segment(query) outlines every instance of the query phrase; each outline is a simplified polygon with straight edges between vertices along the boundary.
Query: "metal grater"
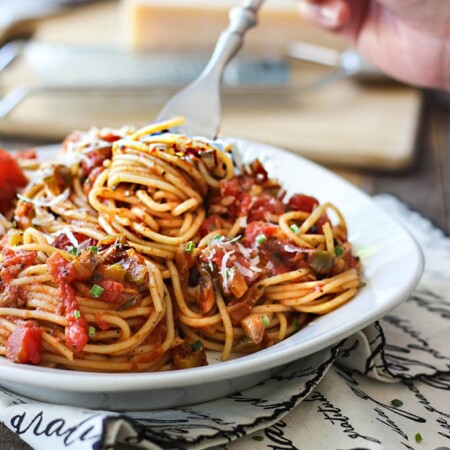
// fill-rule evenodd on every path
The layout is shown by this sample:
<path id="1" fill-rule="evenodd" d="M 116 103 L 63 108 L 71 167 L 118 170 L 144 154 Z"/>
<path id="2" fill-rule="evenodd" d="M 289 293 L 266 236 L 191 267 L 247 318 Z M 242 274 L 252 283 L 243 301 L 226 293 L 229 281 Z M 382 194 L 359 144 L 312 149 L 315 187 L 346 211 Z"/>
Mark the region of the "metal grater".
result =
<path id="1" fill-rule="evenodd" d="M 131 53 L 119 49 L 104 47 L 94 47 L 28 42 L 12 42 L 0 49 L 0 73 L 8 68 L 15 58 L 24 58 L 34 81 L 32 85 L 18 86 L 0 100 L 0 118 L 7 116 L 25 97 L 45 91 L 83 92 L 87 91 L 108 92 L 123 92 L 137 90 L 143 90 L 155 92 L 174 92 L 194 79 L 203 69 L 208 59 L 208 55 L 179 53 Z M 261 58 L 247 55 L 234 61 L 228 66 L 224 75 L 224 90 L 242 93 L 270 93 L 284 90 L 290 86 L 290 67 L 284 60 Z"/>
<path id="2" fill-rule="evenodd" d="M 202 70 L 208 60 L 208 55 L 179 53 L 133 53 L 106 47 L 89 47 L 39 43 L 27 43 L 21 52 L 30 67 L 36 74 L 40 83 L 46 86 L 65 86 L 142 87 L 181 86 L 195 78 Z M 247 56 L 231 63 L 224 76 L 224 84 L 231 86 L 243 85 L 282 86 L 289 82 L 289 67 L 284 61 L 277 59 L 264 59 Z"/>

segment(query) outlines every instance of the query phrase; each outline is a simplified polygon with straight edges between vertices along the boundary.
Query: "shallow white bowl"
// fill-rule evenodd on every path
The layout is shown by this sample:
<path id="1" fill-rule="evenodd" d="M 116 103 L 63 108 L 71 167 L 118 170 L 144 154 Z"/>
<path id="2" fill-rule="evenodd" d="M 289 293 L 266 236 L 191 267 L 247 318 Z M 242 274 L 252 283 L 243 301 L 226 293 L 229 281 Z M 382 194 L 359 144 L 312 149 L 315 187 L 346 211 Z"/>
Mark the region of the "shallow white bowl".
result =
<path id="1" fill-rule="evenodd" d="M 163 373 L 102 374 L 78 372 L 13 364 L 0 356 L 0 384 L 7 389 L 38 400 L 94 408 L 126 410 L 147 410 L 173 407 L 203 402 L 231 394 L 262 381 L 288 363 L 323 349 L 372 323 L 387 313 L 407 298 L 419 281 L 423 268 L 423 258 L 419 247 L 408 233 L 365 194 L 350 184 L 316 164 L 283 150 L 252 142 L 235 140 L 238 149 L 237 158 L 249 161 L 259 157 L 269 170 L 270 175 L 280 180 L 289 193 L 303 193 L 315 196 L 322 202 L 331 201 L 342 211 L 349 228 L 349 238 L 356 252 L 361 258 L 366 286 L 360 289 L 356 297 L 337 310 L 313 321 L 293 336 L 274 346 L 254 354 L 204 367 Z M 42 158 L 49 158 L 56 149 L 42 148 Z"/>

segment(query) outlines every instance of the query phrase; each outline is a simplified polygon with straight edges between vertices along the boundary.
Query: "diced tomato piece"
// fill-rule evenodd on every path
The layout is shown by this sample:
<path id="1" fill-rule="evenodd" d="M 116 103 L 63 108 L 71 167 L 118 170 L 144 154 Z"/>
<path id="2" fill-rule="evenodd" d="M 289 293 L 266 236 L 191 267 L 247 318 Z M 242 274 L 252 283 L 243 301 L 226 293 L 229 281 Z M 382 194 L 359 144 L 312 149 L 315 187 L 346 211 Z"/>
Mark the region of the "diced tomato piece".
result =
<path id="1" fill-rule="evenodd" d="M 16 158 L 19 160 L 30 160 L 37 159 L 37 153 L 35 149 L 31 148 L 29 149 L 25 149 L 21 150 L 16 154 Z"/>
<path id="2" fill-rule="evenodd" d="M 351 251 L 352 250 L 347 250 L 344 254 L 344 256 L 343 257 L 346 263 L 346 267 L 349 269 L 351 269 L 355 267 L 359 264 L 359 257 L 353 255 Z"/>
<path id="3" fill-rule="evenodd" d="M 39 364 L 42 356 L 42 344 L 41 337 L 43 329 L 28 322 L 23 325 L 16 327 L 9 337 L 6 346 L 6 357 L 12 361 L 18 363 L 26 363 Z"/>
<path id="4" fill-rule="evenodd" d="M 2 250 L 6 247 L 7 247 L 9 242 L 9 238 L 7 234 L 6 234 L 2 236 L 0 240 L 0 250 Z"/>
<path id="5" fill-rule="evenodd" d="M 86 319 L 83 317 L 76 318 L 73 312 L 72 312 L 66 316 L 69 318 L 69 325 L 66 329 L 65 336 L 66 343 L 76 352 L 81 352 L 87 343 L 89 339 L 87 329 L 88 328 Z"/>
<path id="6" fill-rule="evenodd" d="M 24 201 L 19 201 L 16 208 L 14 217 L 17 223 L 19 229 L 24 230 L 32 225 L 32 219 L 35 215 L 35 211 L 32 204 Z"/>
<path id="7" fill-rule="evenodd" d="M 81 131 L 74 131 L 63 140 L 62 146 L 63 150 L 67 150 L 71 145 L 78 143 L 86 136 L 86 133 Z"/>
<path id="8" fill-rule="evenodd" d="M 322 233 L 323 231 L 323 225 L 325 225 L 325 223 L 329 222 L 328 214 L 324 213 L 318 219 L 315 224 L 316 231 L 319 233 Z M 313 226 L 311 230 L 315 230 Z"/>
<path id="9" fill-rule="evenodd" d="M 34 251 L 15 251 L 9 248 L 3 250 L 3 264 L 6 266 L 12 266 L 17 264 L 25 267 L 31 265 L 35 260 L 38 254 Z"/>
<path id="10" fill-rule="evenodd" d="M 264 193 L 255 198 L 251 207 L 248 216 L 248 222 L 251 222 L 261 220 L 266 220 L 267 214 L 279 215 L 285 213 L 285 206 L 281 201 L 274 197 Z"/>
<path id="11" fill-rule="evenodd" d="M 79 309 L 75 291 L 71 284 L 77 279 L 77 274 L 72 264 L 68 261 L 59 253 L 54 253 L 47 261 L 49 272 L 53 280 L 58 286 L 58 296 L 64 308 L 65 314 L 68 321 L 68 327 L 66 327 L 66 343 L 77 352 L 81 352 L 88 341 L 87 322 L 85 318 L 81 316 Z"/>
<path id="12" fill-rule="evenodd" d="M 288 203 L 290 210 L 295 211 L 302 211 L 310 213 L 318 204 L 319 206 L 319 201 L 314 197 L 302 194 L 296 194 L 291 197 Z"/>
<path id="13" fill-rule="evenodd" d="M 101 313 L 95 313 L 95 321 L 97 326 L 100 330 L 105 331 L 109 330 L 111 328 L 111 324 L 103 319 L 103 314 Z"/>
<path id="14" fill-rule="evenodd" d="M 37 257 L 37 253 L 33 251 L 27 252 L 19 251 L 17 252 L 9 248 L 5 248 L 2 252 L 3 259 L 2 262 L 2 266 L 0 272 L 0 276 L 3 282 L 7 283 L 17 276 L 17 274 L 27 267 L 33 264 Z"/>
<path id="15" fill-rule="evenodd" d="M 12 203 L 19 189 L 27 184 L 27 179 L 20 168 L 20 166 L 12 155 L 6 151 L 0 150 L 0 213 L 7 213 L 12 207 Z"/>
<path id="16" fill-rule="evenodd" d="M 201 237 L 205 236 L 209 233 L 221 227 L 221 221 L 218 215 L 211 215 L 211 216 L 205 219 L 202 223 L 199 230 Z"/>
<path id="17" fill-rule="evenodd" d="M 251 188 L 255 183 L 254 178 L 246 175 L 240 175 L 232 178 L 228 180 L 222 180 L 220 183 L 220 196 L 225 197 L 231 196 L 236 197 L 240 194 L 244 192 L 249 192 Z"/>
<path id="18" fill-rule="evenodd" d="M 228 180 L 222 180 L 220 183 L 220 194 L 222 197 L 226 197 L 231 196 L 236 197 L 239 193 L 240 192 L 239 185 L 239 179 L 238 177 L 234 177 Z"/>
<path id="19" fill-rule="evenodd" d="M 252 206 L 252 198 L 250 194 L 246 192 L 239 194 L 237 202 L 235 206 L 237 206 L 237 216 L 240 217 L 247 216 Z"/>
<path id="20" fill-rule="evenodd" d="M 103 172 L 104 168 L 105 167 L 101 166 L 95 168 L 91 171 L 86 179 L 83 184 L 83 191 L 87 198 L 89 194 L 94 185 L 95 182 L 99 175 Z"/>
<path id="21" fill-rule="evenodd" d="M 275 235 L 279 232 L 279 227 L 265 222 L 260 221 L 256 221 L 248 224 L 245 230 L 245 241 L 247 246 L 254 246 L 256 238 L 260 235 L 264 235 L 267 238 L 273 237 Z"/>
<path id="22" fill-rule="evenodd" d="M 57 284 L 66 283 L 70 283 L 76 280 L 76 273 L 72 265 L 60 253 L 56 252 L 48 258 L 47 263 L 48 268 L 49 272 L 53 279 Z"/>
<path id="23" fill-rule="evenodd" d="M 266 170 L 258 158 L 252 162 L 250 166 L 252 170 L 253 173 L 256 177 L 257 182 L 262 183 L 267 182 L 269 178 Z"/>
<path id="24" fill-rule="evenodd" d="M 92 170 L 98 167 L 102 166 L 104 161 L 111 158 L 112 151 L 111 147 L 104 147 L 85 153 L 82 163 L 83 174 L 88 177 Z"/>
<path id="25" fill-rule="evenodd" d="M 105 290 L 103 292 L 99 299 L 99 300 L 114 304 L 118 306 L 124 303 L 124 300 L 122 294 L 124 287 L 121 283 L 108 279 L 104 279 L 97 284 Z"/>
<path id="26" fill-rule="evenodd" d="M 100 134 L 100 138 L 105 141 L 112 143 L 116 141 L 121 139 L 122 137 L 114 132 L 114 130 L 108 129 L 103 129 Z"/>
<path id="27" fill-rule="evenodd" d="M 65 233 L 62 233 L 54 240 L 52 245 L 57 248 L 62 250 L 69 251 L 75 246 L 73 244 Z M 83 250 L 90 246 L 95 246 L 97 242 L 96 240 L 81 233 L 75 232 L 73 234 L 75 238 L 79 243 L 78 247 L 78 251 Z"/>

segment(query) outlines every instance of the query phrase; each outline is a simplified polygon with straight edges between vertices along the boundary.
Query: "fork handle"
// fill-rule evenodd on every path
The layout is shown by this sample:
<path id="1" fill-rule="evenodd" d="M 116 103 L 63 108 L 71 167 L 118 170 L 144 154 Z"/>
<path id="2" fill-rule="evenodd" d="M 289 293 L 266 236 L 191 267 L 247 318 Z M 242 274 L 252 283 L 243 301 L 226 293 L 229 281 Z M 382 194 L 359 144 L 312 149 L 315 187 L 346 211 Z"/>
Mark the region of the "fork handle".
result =
<path id="1" fill-rule="evenodd" d="M 239 51 L 243 44 L 246 32 L 257 25 L 257 13 L 264 0 L 244 0 L 241 5 L 231 9 L 230 14 L 230 22 L 228 27 L 220 36 L 208 65 L 205 69 L 205 73 L 214 72 L 221 75 L 226 65 Z"/>

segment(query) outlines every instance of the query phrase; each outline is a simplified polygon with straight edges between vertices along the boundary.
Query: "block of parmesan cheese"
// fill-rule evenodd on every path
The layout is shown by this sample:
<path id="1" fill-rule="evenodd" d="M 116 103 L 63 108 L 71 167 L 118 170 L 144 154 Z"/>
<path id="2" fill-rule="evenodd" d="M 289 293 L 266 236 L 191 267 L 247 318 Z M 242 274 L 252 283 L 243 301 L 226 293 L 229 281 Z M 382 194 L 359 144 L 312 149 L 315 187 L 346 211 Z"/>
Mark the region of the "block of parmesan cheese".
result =
<path id="1" fill-rule="evenodd" d="M 239 4 L 241 0 L 122 0 L 121 11 L 123 35 L 127 48 L 135 50 L 172 51 L 186 50 L 193 51 L 210 51 L 220 34 L 227 26 L 230 8 Z M 281 53 L 287 44 L 300 38 L 302 25 L 297 10 L 297 2 L 293 0 L 266 0 L 261 9 L 259 17 L 259 24 L 257 28 L 250 30 L 246 38 L 245 49 L 262 50 L 266 53 Z"/>

